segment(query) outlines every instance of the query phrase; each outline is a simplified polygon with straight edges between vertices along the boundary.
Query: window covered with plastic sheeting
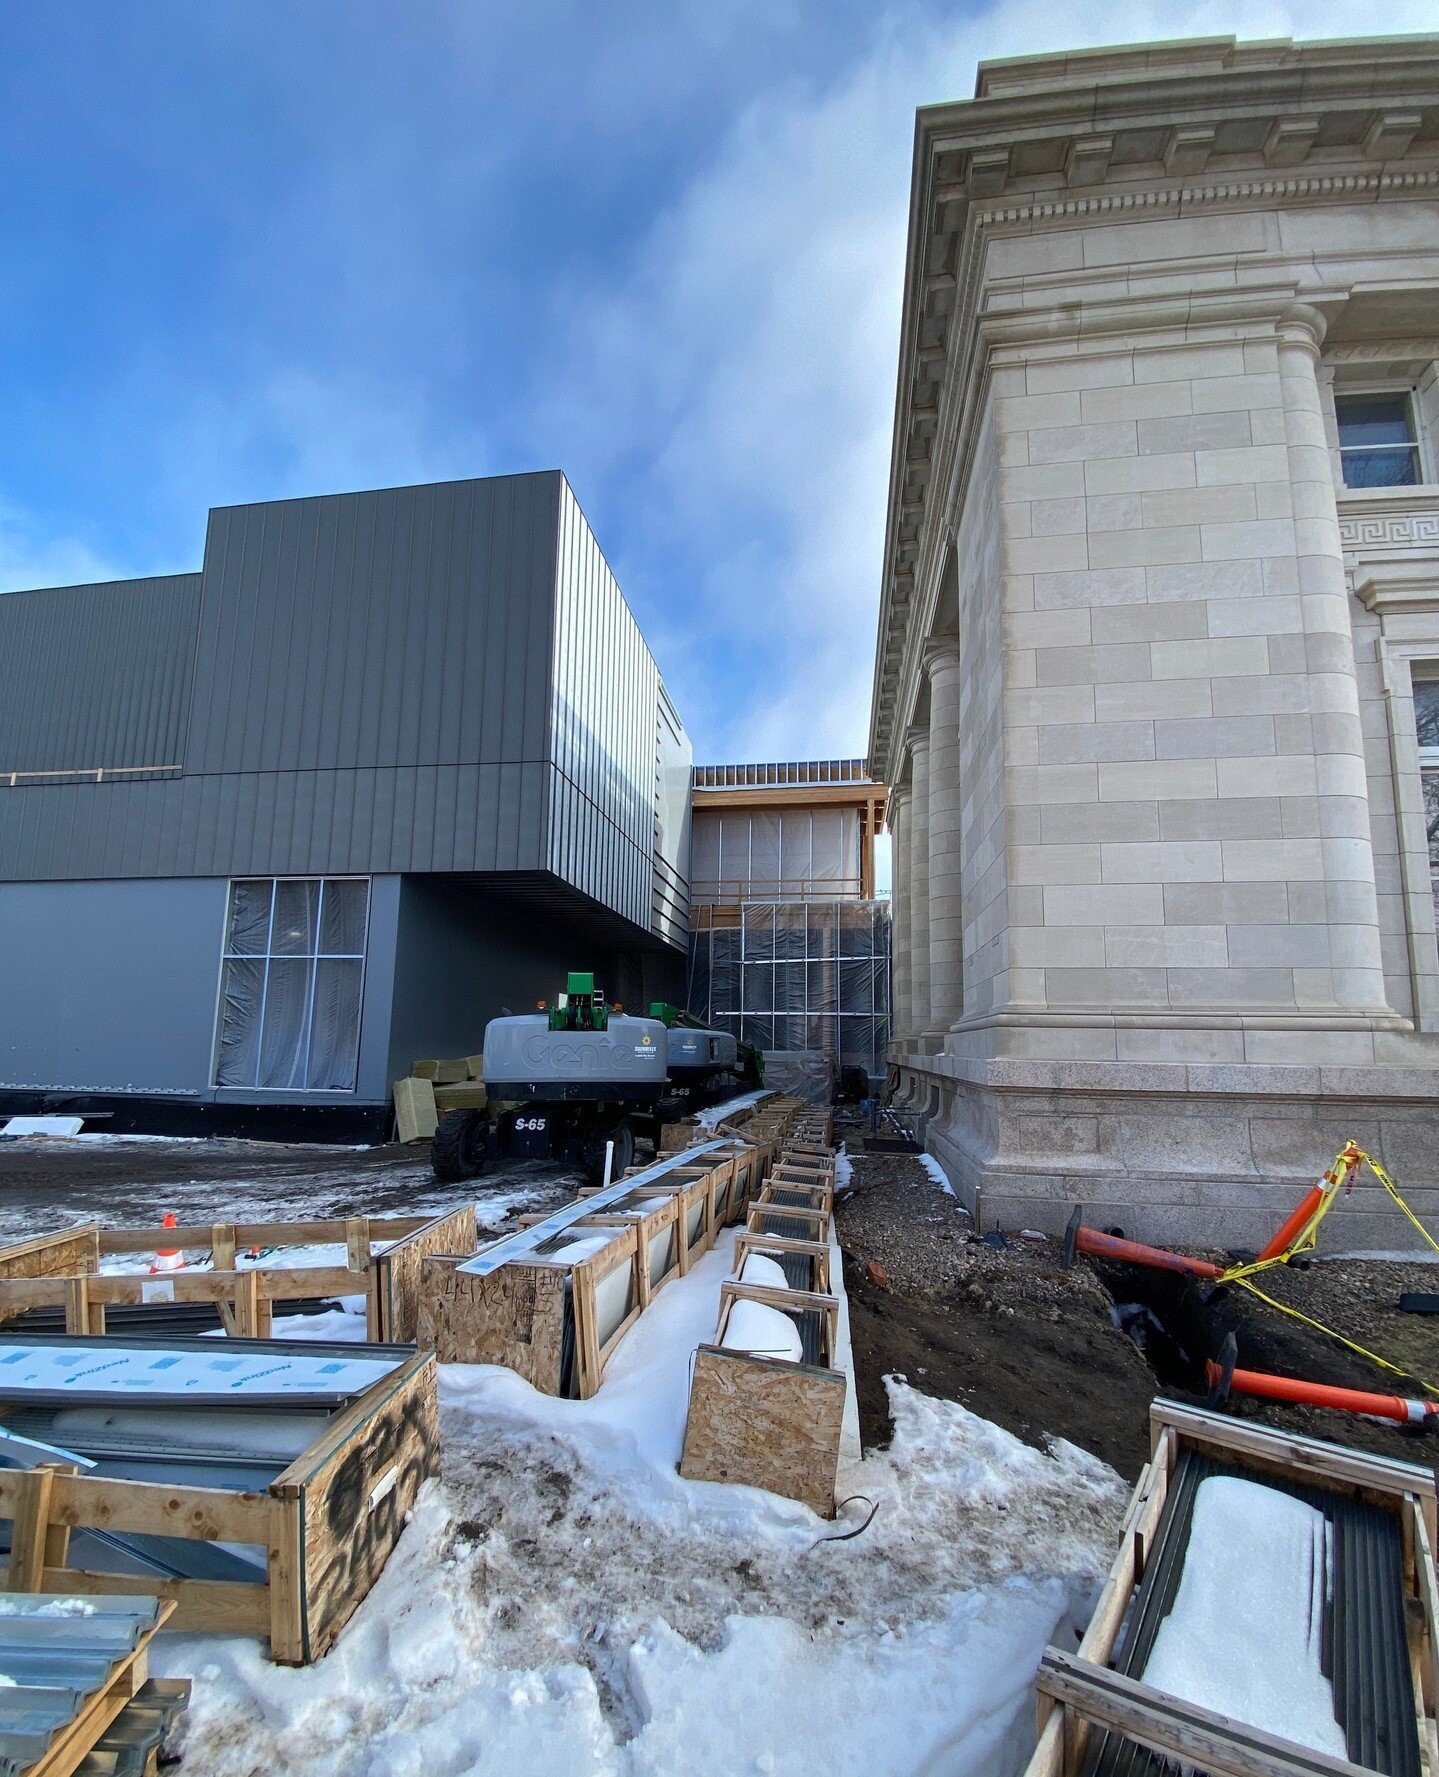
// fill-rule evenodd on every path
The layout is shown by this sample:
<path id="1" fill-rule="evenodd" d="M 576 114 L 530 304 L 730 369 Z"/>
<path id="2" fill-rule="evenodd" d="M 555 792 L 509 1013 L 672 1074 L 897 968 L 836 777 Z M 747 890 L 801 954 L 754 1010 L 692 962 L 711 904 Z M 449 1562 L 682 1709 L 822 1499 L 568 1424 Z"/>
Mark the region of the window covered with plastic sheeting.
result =
<path id="1" fill-rule="evenodd" d="M 805 1056 L 827 1060 L 826 1076 L 841 1067 L 855 1065 L 872 1074 L 882 1071 L 889 1041 L 890 911 L 886 902 L 845 899 L 750 903 L 718 913 L 727 923 L 699 924 L 692 934 L 687 1010 L 707 1022 L 763 1049 L 768 1056 Z"/>
<path id="2" fill-rule="evenodd" d="M 356 1084 L 369 896 L 368 878 L 252 879 L 231 882 L 217 1025 L 215 1080 L 216 1086 L 289 1091 L 354 1091 Z"/>
<path id="3" fill-rule="evenodd" d="M 707 810 L 700 806 L 694 813 L 691 860 L 691 886 L 695 901 L 785 901 L 858 895 L 861 887 L 861 832 L 859 811 L 849 808 L 741 809 Z"/>

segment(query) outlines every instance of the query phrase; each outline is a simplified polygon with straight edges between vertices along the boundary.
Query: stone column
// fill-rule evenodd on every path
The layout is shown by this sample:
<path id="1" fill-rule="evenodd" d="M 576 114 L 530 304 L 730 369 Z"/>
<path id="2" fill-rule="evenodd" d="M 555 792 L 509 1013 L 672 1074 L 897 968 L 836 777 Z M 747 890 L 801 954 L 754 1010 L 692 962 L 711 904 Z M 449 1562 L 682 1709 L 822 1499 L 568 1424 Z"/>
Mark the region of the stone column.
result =
<path id="1" fill-rule="evenodd" d="M 961 866 L 961 838 L 963 815 L 960 732 L 962 679 L 958 642 L 948 638 L 930 642 L 924 656 L 930 687 L 929 753 L 928 766 L 930 1009 L 926 1032 L 942 1050 L 947 1032 L 963 1013 L 963 919 Z"/>
<path id="2" fill-rule="evenodd" d="M 1323 882 L 1290 887 L 1290 921 L 1327 922 L 1331 966 L 1326 991 L 1314 994 L 1316 1003 L 1328 999 L 1345 1011 L 1367 1013 L 1385 1010 L 1373 845 L 1368 815 L 1365 758 L 1346 576 L 1339 530 L 1332 468 L 1318 384 L 1319 347 L 1327 324 L 1317 311 L 1297 305 L 1280 322 L 1278 359 L 1295 535 L 1295 551 L 1311 712 Z M 1301 888 L 1313 906 L 1305 908 Z"/>
<path id="3" fill-rule="evenodd" d="M 907 737 L 911 760 L 912 801 L 910 810 L 909 891 L 910 934 L 910 1037 L 917 1043 L 930 1026 L 930 897 L 929 874 L 929 734 L 927 725 L 912 727 Z"/>
<path id="4" fill-rule="evenodd" d="M 907 1039 L 912 1030 L 911 1001 L 912 958 L 911 953 L 910 860 L 911 788 L 906 784 L 893 787 L 889 793 L 888 820 L 891 837 L 891 873 L 892 959 L 891 982 L 891 1042 Z"/>

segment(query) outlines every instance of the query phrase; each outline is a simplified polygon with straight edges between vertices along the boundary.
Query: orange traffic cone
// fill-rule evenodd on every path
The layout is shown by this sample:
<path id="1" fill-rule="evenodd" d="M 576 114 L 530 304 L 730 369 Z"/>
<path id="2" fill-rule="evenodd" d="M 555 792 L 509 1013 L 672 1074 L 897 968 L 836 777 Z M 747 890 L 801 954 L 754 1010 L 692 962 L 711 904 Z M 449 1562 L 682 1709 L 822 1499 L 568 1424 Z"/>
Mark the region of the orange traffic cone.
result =
<path id="1" fill-rule="evenodd" d="M 152 1273 L 178 1270 L 184 1267 L 185 1262 L 181 1252 L 175 1248 L 157 1248 L 155 1262 L 149 1267 Z M 167 1229 L 176 1228 L 178 1224 L 174 1212 L 167 1212 L 163 1218 L 162 1226 Z"/>

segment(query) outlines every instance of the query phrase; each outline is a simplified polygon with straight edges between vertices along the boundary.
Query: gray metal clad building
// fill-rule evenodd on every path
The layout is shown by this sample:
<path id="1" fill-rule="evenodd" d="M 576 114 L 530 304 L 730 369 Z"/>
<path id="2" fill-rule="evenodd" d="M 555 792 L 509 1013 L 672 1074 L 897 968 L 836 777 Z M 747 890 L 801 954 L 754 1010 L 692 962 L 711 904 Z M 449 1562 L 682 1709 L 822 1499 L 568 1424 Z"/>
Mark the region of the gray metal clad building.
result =
<path id="1" fill-rule="evenodd" d="M 376 1130 L 388 1116 L 389 1083 L 419 1057 L 476 1051 L 487 1018 L 553 992 L 568 968 L 593 968 L 615 999 L 676 993 L 689 932 L 689 743 L 639 629 L 562 473 L 546 472 L 213 509 L 200 573 L 0 595 L 0 1108 L 33 1108 L 41 1097 L 99 1104 L 139 1121 L 161 1114 L 197 1127 L 262 1126 L 280 1109 L 341 1129 Z"/>

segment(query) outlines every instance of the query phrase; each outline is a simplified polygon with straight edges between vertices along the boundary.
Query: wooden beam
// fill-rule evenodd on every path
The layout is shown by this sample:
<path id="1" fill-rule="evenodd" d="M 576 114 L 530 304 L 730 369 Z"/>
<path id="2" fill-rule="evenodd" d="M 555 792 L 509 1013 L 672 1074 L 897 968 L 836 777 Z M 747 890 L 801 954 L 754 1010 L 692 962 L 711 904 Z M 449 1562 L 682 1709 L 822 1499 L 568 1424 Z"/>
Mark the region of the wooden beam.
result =
<path id="1" fill-rule="evenodd" d="M 751 786 L 716 789 L 695 789 L 692 794 L 693 809 L 697 812 L 730 808 L 792 810 L 810 807 L 846 807 L 863 810 L 873 802 L 876 786 L 871 783 L 859 783 L 798 786 Z"/>
<path id="2" fill-rule="evenodd" d="M 1038 1690 L 1093 1724 L 1110 1729 L 1147 1748 L 1218 1777 L 1366 1777 L 1360 1767 L 1253 1728 L 1051 1647 L 1042 1656 L 1036 1682 Z"/>

